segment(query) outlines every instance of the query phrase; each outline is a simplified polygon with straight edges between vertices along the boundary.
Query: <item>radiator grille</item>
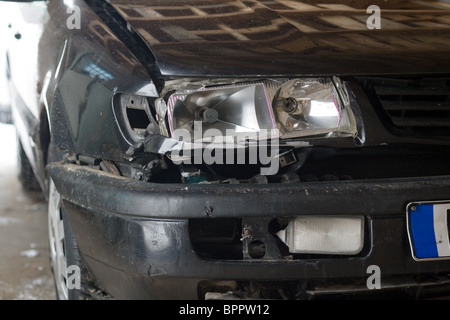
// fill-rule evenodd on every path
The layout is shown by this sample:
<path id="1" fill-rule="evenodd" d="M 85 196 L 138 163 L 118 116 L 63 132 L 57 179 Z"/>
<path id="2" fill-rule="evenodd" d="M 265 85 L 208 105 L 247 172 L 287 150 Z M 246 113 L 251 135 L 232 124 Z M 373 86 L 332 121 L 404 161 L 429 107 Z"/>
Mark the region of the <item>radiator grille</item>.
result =
<path id="1" fill-rule="evenodd" d="M 364 79 L 368 88 L 377 96 L 382 108 L 395 127 L 411 132 L 418 132 L 436 135 L 443 135 L 450 136 L 450 77 L 417 77 L 415 78 L 376 78 Z"/>

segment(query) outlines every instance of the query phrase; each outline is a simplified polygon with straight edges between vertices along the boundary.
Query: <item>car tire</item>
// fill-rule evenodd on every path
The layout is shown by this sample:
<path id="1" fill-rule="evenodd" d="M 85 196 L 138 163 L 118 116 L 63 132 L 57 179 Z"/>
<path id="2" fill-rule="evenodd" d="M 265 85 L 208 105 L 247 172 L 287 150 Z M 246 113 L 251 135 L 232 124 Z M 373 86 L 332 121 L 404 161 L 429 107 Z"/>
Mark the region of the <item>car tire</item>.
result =
<path id="1" fill-rule="evenodd" d="M 79 251 L 78 246 L 70 225 L 62 202 L 60 193 L 57 190 L 53 181 L 49 178 L 49 193 L 48 216 L 49 239 L 50 253 L 50 265 L 53 273 L 56 292 L 56 298 L 59 300 L 85 300 L 91 298 L 90 291 L 92 286 L 89 280 L 88 272 Z"/>
<path id="2" fill-rule="evenodd" d="M 35 176 L 29 160 L 28 159 L 22 146 L 22 144 L 18 138 L 17 149 L 18 175 L 18 178 L 23 188 L 30 191 L 36 191 L 40 190 L 40 186 Z"/>

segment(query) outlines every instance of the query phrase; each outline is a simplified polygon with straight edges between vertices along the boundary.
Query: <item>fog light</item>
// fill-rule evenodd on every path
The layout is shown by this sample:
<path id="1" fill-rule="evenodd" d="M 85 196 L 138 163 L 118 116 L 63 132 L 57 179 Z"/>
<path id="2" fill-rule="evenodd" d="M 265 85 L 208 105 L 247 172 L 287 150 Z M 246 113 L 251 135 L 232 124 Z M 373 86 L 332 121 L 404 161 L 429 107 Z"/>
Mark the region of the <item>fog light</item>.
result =
<path id="1" fill-rule="evenodd" d="M 338 217 L 330 216 L 300 216 L 289 222 L 288 226 L 283 230 L 279 231 L 277 235 L 288 247 L 290 253 L 319 254 L 354 255 L 359 253 L 363 249 L 364 235 L 364 217 L 360 216 L 342 216 Z"/>

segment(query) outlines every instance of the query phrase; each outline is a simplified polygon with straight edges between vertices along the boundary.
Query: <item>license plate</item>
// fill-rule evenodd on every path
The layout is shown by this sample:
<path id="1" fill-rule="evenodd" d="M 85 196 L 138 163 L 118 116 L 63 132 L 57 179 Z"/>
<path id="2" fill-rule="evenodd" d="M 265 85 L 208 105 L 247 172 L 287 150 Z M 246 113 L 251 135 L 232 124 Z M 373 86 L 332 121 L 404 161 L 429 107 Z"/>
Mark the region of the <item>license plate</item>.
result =
<path id="1" fill-rule="evenodd" d="M 448 216 L 450 212 L 450 202 L 414 202 L 407 205 L 407 221 L 408 233 L 412 255 L 415 260 L 420 261 L 443 259 L 450 259 L 450 251 L 449 230 L 448 223 L 450 222 Z"/>

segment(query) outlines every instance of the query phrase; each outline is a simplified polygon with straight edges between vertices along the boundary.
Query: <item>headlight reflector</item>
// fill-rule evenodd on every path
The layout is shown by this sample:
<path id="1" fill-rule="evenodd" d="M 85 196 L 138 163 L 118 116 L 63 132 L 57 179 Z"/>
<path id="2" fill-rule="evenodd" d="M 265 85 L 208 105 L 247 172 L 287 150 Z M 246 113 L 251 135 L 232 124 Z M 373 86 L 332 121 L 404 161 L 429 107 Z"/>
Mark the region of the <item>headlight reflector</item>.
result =
<path id="1" fill-rule="evenodd" d="M 356 128 L 350 108 L 343 105 L 332 79 L 294 79 L 283 84 L 276 93 L 273 104 L 278 122 L 281 138 L 288 138 L 309 136 L 334 135 L 348 135 L 352 136 L 356 134 Z"/>
<path id="2" fill-rule="evenodd" d="M 191 137 L 198 137 L 207 138 L 208 129 L 216 129 L 221 131 L 225 136 L 228 129 L 236 133 L 257 133 L 263 130 L 275 130 L 276 126 L 272 113 L 271 106 L 264 83 L 249 83 L 236 85 L 212 87 L 213 88 L 204 87 L 198 90 L 193 90 L 188 87 L 181 90 L 171 95 L 167 102 L 169 127 L 171 133 L 178 129 L 184 129 L 191 133 Z"/>

